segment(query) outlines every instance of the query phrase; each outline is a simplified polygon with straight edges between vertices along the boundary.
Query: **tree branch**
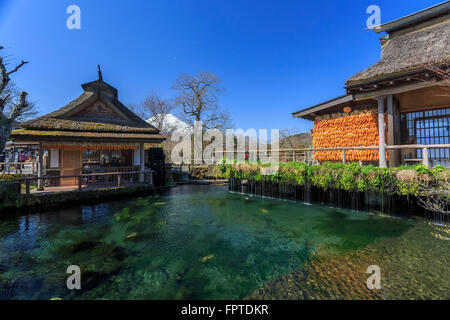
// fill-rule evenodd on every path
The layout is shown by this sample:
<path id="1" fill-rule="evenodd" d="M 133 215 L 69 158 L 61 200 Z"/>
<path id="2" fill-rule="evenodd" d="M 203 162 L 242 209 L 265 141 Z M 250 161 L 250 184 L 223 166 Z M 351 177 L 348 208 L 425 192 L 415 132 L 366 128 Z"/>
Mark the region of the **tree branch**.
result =
<path id="1" fill-rule="evenodd" d="M 17 72 L 20 68 L 26 64 L 30 63 L 26 61 L 24 61 L 22 60 L 20 64 L 18 65 L 12 70 L 8 72 L 7 73 L 8 76 L 12 74 L 13 73 Z"/>

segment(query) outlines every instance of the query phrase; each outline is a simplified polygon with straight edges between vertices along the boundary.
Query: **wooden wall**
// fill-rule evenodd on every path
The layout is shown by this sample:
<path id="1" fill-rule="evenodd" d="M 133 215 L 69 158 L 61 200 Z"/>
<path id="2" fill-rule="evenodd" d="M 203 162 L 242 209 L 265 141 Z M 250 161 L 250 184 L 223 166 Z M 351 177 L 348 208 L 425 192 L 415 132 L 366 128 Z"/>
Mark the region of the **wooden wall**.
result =
<path id="1" fill-rule="evenodd" d="M 77 117 L 86 118 L 98 118 L 123 119 L 123 117 L 113 110 L 100 100 L 97 100 L 97 101 L 93 103 L 89 106 L 85 108 L 81 111 L 73 115 L 72 117 L 77 118 Z"/>
<path id="2" fill-rule="evenodd" d="M 444 88 L 445 87 L 433 86 L 435 87 L 430 87 L 407 92 L 401 93 L 394 96 L 399 103 L 399 108 L 400 112 L 409 112 L 420 111 L 429 109 L 440 108 L 450 105 L 450 87 Z"/>
<path id="3" fill-rule="evenodd" d="M 82 151 L 78 150 L 61 150 L 61 175 L 74 175 L 81 174 L 82 168 Z M 62 186 L 73 185 L 78 185 L 78 178 L 64 178 L 60 180 Z"/>

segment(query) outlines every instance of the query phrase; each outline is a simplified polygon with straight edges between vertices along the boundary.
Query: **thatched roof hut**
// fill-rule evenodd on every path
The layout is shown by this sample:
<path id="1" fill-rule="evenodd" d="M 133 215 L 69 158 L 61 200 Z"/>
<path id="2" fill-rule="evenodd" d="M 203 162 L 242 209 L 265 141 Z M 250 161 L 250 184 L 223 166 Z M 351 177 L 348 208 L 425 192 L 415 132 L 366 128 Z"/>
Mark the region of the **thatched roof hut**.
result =
<path id="1" fill-rule="evenodd" d="M 386 166 L 384 157 L 386 144 L 394 145 L 431 144 L 449 144 L 450 102 L 449 86 L 450 64 L 450 0 L 385 24 L 373 29 L 377 33 L 386 32 L 380 39 L 381 47 L 381 57 L 380 61 L 346 80 L 346 93 L 341 96 L 292 113 L 293 117 L 315 121 L 312 145 L 316 148 L 332 148 L 374 146 L 377 141 L 379 149 L 376 154 L 357 155 L 353 159 L 363 161 L 380 159 L 380 166 Z M 396 165 L 406 160 L 419 161 L 422 155 L 420 150 L 406 148 L 400 152 L 389 150 L 389 165 Z M 450 148 L 438 149 L 431 151 L 430 159 L 436 164 L 450 165 Z M 325 151 L 317 154 L 316 160 L 336 160 L 343 159 L 342 154 Z"/>
<path id="2" fill-rule="evenodd" d="M 159 143 L 165 139 L 158 130 L 132 112 L 118 100 L 117 90 L 101 79 L 81 85 L 84 92 L 77 98 L 65 106 L 53 112 L 21 124 L 22 129 L 15 130 L 10 134 L 13 140 L 36 140 L 43 141 L 45 145 L 47 141 L 56 141 L 60 142 L 75 141 L 108 143 L 110 145 L 120 142 L 136 142 Z"/>
<path id="3" fill-rule="evenodd" d="M 32 146 L 39 149 L 39 165 L 38 176 L 42 177 L 44 173 L 43 153 L 47 152 L 49 160 L 45 169 L 47 175 L 57 176 L 61 175 L 66 178 L 51 180 L 54 185 L 73 185 L 77 183 L 77 179 L 72 177 L 82 173 L 127 171 L 136 170 L 144 171 L 146 161 L 145 144 L 158 144 L 165 140 L 165 136 L 161 135 L 157 129 L 136 115 L 119 101 L 117 89 L 103 81 L 103 78 L 99 67 L 99 79 L 82 85 L 83 93 L 67 105 L 53 112 L 21 124 L 21 129 L 13 130 L 10 137 L 15 143 Z M 43 185 L 43 180 L 39 178 L 38 183 L 40 189 Z M 139 181 L 143 181 L 143 175 L 139 175 Z"/>

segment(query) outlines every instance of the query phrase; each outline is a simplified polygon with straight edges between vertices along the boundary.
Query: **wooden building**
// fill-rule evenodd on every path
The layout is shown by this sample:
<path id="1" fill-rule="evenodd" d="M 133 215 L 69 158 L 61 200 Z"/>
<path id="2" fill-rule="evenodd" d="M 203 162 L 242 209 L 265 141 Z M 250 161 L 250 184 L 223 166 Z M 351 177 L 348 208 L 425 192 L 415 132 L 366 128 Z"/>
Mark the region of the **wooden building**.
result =
<path id="1" fill-rule="evenodd" d="M 428 155 L 431 164 L 450 165 L 450 148 L 430 148 L 427 155 L 420 149 L 408 148 L 407 145 L 422 145 L 450 144 L 450 18 L 450 1 L 435 6 L 385 24 L 372 30 L 378 33 L 386 33 L 380 38 L 381 48 L 381 59 L 377 63 L 349 78 L 346 82 L 346 93 L 339 97 L 293 113 L 293 117 L 315 121 L 313 133 L 313 148 L 378 146 L 378 149 L 364 150 L 346 150 L 346 156 L 348 161 L 377 162 L 382 167 L 420 161 Z M 314 152 L 315 158 L 320 161 L 339 161 L 344 157 L 341 150 L 322 150 Z M 406 145 L 400 149 L 386 149 L 386 145 Z"/>
<path id="2" fill-rule="evenodd" d="M 99 79 L 82 85 L 83 93 L 77 98 L 64 107 L 45 115 L 21 124 L 21 129 L 12 131 L 11 139 L 15 143 L 22 144 L 39 145 L 39 175 L 43 177 L 44 171 L 42 158 L 45 152 L 48 156 L 48 163 L 45 175 L 61 176 L 76 175 L 83 173 L 94 173 L 143 171 L 145 167 L 145 144 L 159 144 L 166 138 L 155 128 L 132 112 L 118 100 L 118 90 L 104 82 L 99 67 Z M 62 185 L 72 185 L 78 183 L 76 178 L 65 178 L 55 183 Z"/>

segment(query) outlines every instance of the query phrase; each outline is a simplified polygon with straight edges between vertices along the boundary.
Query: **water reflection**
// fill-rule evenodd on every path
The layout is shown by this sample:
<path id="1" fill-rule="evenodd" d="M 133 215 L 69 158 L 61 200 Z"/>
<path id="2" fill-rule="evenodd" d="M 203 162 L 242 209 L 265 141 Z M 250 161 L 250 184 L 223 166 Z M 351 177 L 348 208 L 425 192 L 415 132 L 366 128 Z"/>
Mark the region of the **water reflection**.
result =
<path id="1" fill-rule="evenodd" d="M 242 299 L 265 284 L 283 275 L 302 270 L 311 261 L 325 252 L 339 255 L 356 251 L 389 239 L 401 239 L 415 229 L 417 222 L 379 217 L 313 205 L 266 199 L 251 198 L 227 192 L 226 188 L 206 186 L 183 186 L 171 190 L 165 194 L 57 210 L 43 214 L 34 214 L 0 222 L 0 298 L 49 299 L 55 296 L 68 299 Z M 66 267 L 73 264 L 80 265 L 83 277 L 82 291 L 70 292 L 65 287 Z"/>

